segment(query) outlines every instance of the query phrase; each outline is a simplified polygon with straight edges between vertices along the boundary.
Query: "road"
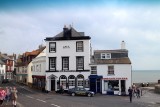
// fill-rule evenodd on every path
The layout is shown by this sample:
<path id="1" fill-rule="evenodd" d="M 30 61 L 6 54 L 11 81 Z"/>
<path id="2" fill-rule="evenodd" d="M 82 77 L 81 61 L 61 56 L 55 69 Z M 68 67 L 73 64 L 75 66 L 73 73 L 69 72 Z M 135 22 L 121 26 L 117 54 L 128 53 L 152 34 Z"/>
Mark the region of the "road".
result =
<path id="1" fill-rule="evenodd" d="M 149 104 L 145 102 L 138 101 L 137 99 L 133 99 L 133 102 L 131 103 L 129 102 L 129 98 L 126 96 L 112 96 L 97 94 L 93 97 L 79 96 L 70 96 L 66 94 L 60 94 L 49 92 L 51 93 L 42 93 L 41 91 L 37 91 L 26 86 L 21 85 L 14 83 L 9 83 L 2 86 L 16 86 L 18 90 L 18 107 L 156 107 L 155 105 Z"/>

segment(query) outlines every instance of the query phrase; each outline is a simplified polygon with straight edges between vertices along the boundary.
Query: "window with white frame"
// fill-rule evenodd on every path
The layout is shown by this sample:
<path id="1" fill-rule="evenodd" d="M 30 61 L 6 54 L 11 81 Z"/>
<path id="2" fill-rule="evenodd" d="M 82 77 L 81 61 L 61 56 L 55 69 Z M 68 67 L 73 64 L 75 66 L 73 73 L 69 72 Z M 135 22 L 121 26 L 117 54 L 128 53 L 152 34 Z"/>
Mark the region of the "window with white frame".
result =
<path id="1" fill-rule="evenodd" d="M 40 71 L 39 70 L 39 66 L 37 64 L 36 66 L 36 72 Z"/>
<path id="2" fill-rule="evenodd" d="M 83 80 L 78 80 L 78 86 L 83 86 Z"/>
<path id="3" fill-rule="evenodd" d="M 101 53 L 101 59 L 111 59 L 111 53 Z"/>
<path id="4" fill-rule="evenodd" d="M 83 41 L 77 41 L 76 44 L 76 52 L 83 52 Z"/>
<path id="5" fill-rule="evenodd" d="M 39 72 L 41 72 L 41 64 L 39 64 Z"/>
<path id="6" fill-rule="evenodd" d="M 84 57 L 83 56 L 79 56 L 77 57 L 76 58 L 76 66 L 77 70 L 84 70 Z"/>
<path id="7" fill-rule="evenodd" d="M 97 66 L 91 66 L 91 74 L 97 74 Z"/>
<path id="8" fill-rule="evenodd" d="M 71 86 L 75 86 L 75 80 L 69 80 L 69 84 L 67 85 Z"/>
<path id="9" fill-rule="evenodd" d="M 69 57 L 62 57 L 62 70 L 69 70 Z"/>
<path id="10" fill-rule="evenodd" d="M 50 42 L 49 45 L 49 52 L 56 52 L 56 42 Z"/>
<path id="11" fill-rule="evenodd" d="M 88 88 L 89 86 L 89 80 L 85 80 L 85 87 Z"/>
<path id="12" fill-rule="evenodd" d="M 114 66 L 108 66 L 108 74 L 110 75 L 114 75 Z"/>
<path id="13" fill-rule="evenodd" d="M 61 75 L 60 78 L 60 86 L 64 85 L 63 86 L 64 90 L 66 88 L 67 78 L 65 75 Z"/>
<path id="14" fill-rule="evenodd" d="M 83 86 L 84 84 L 84 76 L 80 74 L 80 75 L 77 76 L 77 85 L 79 86 Z"/>
<path id="15" fill-rule="evenodd" d="M 70 75 L 68 78 L 69 82 L 68 85 L 71 86 L 75 86 L 75 76 L 74 75 Z"/>
<path id="16" fill-rule="evenodd" d="M 56 57 L 50 57 L 49 60 L 49 70 L 54 71 L 56 70 Z"/>

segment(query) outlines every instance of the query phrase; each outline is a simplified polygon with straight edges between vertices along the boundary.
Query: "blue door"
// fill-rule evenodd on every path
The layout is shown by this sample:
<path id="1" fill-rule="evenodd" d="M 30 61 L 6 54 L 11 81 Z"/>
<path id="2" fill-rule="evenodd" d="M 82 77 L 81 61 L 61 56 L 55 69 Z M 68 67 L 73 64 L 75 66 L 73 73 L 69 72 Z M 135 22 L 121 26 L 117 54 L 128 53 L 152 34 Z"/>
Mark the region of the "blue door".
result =
<path id="1" fill-rule="evenodd" d="M 89 76 L 90 82 L 90 90 L 96 93 L 101 93 L 101 78 L 104 78 L 101 76 L 95 75 L 91 75 Z"/>

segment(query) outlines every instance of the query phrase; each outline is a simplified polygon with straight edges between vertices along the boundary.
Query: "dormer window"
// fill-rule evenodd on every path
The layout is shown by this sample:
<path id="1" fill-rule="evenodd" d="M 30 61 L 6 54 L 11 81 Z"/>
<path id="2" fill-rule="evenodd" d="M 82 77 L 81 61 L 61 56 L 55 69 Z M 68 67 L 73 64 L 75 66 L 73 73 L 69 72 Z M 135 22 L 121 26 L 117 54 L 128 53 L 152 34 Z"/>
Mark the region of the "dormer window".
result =
<path id="1" fill-rule="evenodd" d="M 49 45 L 49 52 L 56 52 L 56 42 L 50 42 Z"/>
<path id="2" fill-rule="evenodd" d="M 101 59 L 111 59 L 111 53 L 101 53 Z"/>

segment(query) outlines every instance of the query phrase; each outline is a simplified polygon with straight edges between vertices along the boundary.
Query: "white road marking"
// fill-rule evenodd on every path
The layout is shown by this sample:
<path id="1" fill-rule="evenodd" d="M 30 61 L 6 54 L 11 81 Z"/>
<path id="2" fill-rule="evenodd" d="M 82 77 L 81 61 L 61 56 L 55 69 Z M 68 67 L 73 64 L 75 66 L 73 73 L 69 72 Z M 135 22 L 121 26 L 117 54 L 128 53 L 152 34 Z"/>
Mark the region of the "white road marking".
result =
<path id="1" fill-rule="evenodd" d="M 26 97 L 34 99 L 33 98 L 33 97 L 26 95 Z"/>
<path id="2" fill-rule="evenodd" d="M 50 104 L 56 107 L 61 107 L 55 104 Z"/>
<path id="3" fill-rule="evenodd" d="M 40 99 L 36 99 L 36 100 L 46 103 L 46 101 Z"/>
<path id="4" fill-rule="evenodd" d="M 148 102 L 151 104 L 156 104 L 156 102 Z"/>

